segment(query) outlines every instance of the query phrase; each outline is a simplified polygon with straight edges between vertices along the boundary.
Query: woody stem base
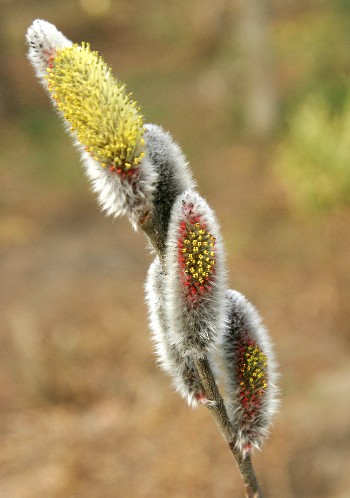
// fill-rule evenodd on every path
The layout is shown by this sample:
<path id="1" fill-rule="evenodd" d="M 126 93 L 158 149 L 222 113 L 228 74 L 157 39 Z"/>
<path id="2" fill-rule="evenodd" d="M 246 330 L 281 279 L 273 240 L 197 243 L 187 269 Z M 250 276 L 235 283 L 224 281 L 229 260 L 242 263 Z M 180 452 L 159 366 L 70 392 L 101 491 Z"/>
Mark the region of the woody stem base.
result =
<path id="1" fill-rule="evenodd" d="M 250 455 L 243 457 L 242 453 L 235 447 L 234 433 L 222 398 L 217 386 L 216 382 L 207 358 L 200 358 L 195 360 L 195 364 L 206 396 L 210 402 L 206 405 L 213 416 L 230 450 L 234 457 L 241 474 L 245 486 L 247 498 L 264 498 L 257 480 Z"/>

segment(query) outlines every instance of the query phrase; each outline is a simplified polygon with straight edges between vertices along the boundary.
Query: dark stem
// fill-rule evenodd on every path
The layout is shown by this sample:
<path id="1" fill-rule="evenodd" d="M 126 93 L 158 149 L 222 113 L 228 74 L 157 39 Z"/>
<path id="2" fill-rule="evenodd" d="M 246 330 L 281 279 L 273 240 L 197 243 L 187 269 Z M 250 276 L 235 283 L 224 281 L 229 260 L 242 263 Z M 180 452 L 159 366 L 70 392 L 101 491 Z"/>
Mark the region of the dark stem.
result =
<path id="1" fill-rule="evenodd" d="M 235 459 L 245 485 L 246 493 L 246 498 L 262 498 L 263 495 L 258 483 L 252 463 L 250 455 L 247 455 L 244 459 L 241 452 L 235 446 L 235 439 L 232 427 L 222 398 L 219 391 L 213 374 L 207 358 L 195 359 L 195 364 L 204 390 L 207 398 L 215 403 L 208 403 L 207 406 L 214 418 Z"/>

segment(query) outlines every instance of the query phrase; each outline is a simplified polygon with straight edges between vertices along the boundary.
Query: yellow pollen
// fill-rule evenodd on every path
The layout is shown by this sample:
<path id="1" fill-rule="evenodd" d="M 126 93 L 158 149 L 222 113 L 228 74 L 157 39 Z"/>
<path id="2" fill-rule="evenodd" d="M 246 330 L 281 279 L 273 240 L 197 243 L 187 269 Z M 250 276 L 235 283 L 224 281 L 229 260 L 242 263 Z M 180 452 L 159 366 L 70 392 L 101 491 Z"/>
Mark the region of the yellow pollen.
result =
<path id="1" fill-rule="evenodd" d="M 200 222 L 195 222 L 195 223 L 188 221 L 182 235 L 184 237 L 181 241 L 182 246 L 180 250 L 183 263 L 184 272 L 188 275 L 187 280 L 190 285 L 195 286 L 205 286 L 209 281 L 210 277 L 213 273 L 215 265 L 215 252 L 212 248 L 210 253 L 206 248 L 210 243 L 214 247 L 215 238 L 205 229 L 203 227 Z"/>
<path id="2" fill-rule="evenodd" d="M 137 167 L 144 156 L 143 122 L 135 103 L 125 92 L 125 86 L 116 81 L 107 65 L 97 53 L 90 50 L 90 45 L 84 43 L 80 46 L 76 44 L 56 51 L 52 67 L 47 69 L 47 79 L 51 95 L 57 101 L 57 106 L 71 126 L 72 131 L 76 134 L 79 141 L 94 158 L 104 166 L 111 165 L 119 167 L 126 171 Z"/>
<path id="3" fill-rule="evenodd" d="M 253 346 L 249 343 L 245 345 L 243 344 L 243 348 L 239 370 L 241 373 L 240 385 L 245 386 L 250 394 L 256 393 L 262 395 L 264 391 L 268 386 L 265 367 L 267 366 L 267 356 L 260 350 L 258 346 Z"/>

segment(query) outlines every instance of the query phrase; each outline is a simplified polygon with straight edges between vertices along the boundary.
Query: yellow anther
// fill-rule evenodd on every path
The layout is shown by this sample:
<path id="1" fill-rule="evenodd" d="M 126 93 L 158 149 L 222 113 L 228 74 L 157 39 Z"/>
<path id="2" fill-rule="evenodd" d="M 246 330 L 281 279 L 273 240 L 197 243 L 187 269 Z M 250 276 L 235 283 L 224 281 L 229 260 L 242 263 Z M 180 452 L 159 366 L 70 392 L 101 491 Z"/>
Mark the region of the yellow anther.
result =
<path id="1" fill-rule="evenodd" d="M 80 46 L 76 45 L 57 50 L 53 68 L 49 68 L 47 72 L 47 78 L 50 93 L 59 101 L 59 108 L 77 135 L 79 140 L 100 163 L 116 164 L 123 165 L 128 169 L 139 164 L 144 154 L 143 126 L 142 117 L 134 108 L 134 103 L 124 94 L 124 88 L 114 80 L 109 69 L 96 52 L 91 51 L 87 43 Z"/>

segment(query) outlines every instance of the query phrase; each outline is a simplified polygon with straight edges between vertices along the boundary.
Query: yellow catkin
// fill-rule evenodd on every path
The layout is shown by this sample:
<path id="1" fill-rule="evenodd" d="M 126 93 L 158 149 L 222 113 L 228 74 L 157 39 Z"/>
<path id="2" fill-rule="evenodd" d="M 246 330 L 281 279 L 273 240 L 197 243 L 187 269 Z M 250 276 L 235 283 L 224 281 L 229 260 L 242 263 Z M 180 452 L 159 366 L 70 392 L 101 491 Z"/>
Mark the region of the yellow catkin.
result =
<path id="1" fill-rule="evenodd" d="M 46 76 L 49 91 L 56 102 L 57 106 L 71 126 L 71 131 L 75 133 L 79 141 L 85 148 L 87 152 L 103 166 L 107 166 L 119 172 L 125 173 L 135 171 L 144 155 L 143 122 L 136 103 L 125 91 L 125 86 L 117 82 L 113 76 L 110 69 L 97 52 L 91 51 L 89 44 L 84 43 L 57 50 L 52 58 Z"/>

